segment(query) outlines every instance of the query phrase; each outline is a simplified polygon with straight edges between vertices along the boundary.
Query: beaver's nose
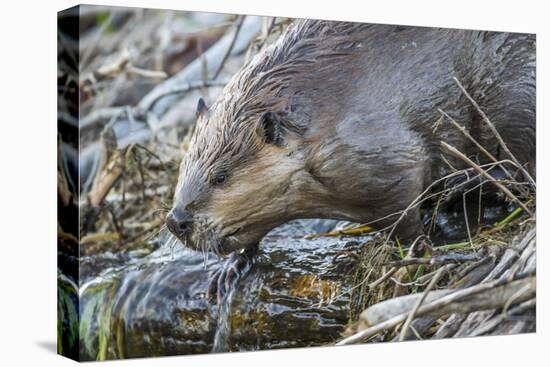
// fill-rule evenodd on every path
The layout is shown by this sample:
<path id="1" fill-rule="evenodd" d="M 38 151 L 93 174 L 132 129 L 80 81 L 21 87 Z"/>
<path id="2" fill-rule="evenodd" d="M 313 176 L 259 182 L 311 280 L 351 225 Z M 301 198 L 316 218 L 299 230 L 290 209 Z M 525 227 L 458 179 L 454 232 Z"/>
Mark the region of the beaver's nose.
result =
<path id="1" fill-rule="evenodd" d="M 187 234 L 190 230 L 193 219 L 192 215 L 187 211 L 183 210 L 178 210 L 174 207 L 168 214 L 166 218 L 166 224 L 168 228 L 172 233 L 178 237 L 181 237 Z"/>

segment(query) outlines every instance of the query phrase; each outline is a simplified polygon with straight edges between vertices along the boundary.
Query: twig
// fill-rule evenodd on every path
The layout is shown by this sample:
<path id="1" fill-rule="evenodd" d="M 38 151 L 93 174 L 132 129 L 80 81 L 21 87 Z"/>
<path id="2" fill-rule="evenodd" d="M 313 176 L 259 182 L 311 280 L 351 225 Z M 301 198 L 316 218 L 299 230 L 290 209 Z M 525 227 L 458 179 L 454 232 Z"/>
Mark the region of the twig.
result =
<path id="1" fill-rule="evenodd" d="M 469 242 L 472 248 L 473 248 L 473 244 L 471 232 L 469 222 L 467 207 L 466 202 L 466 194 L 463 194 L 462 196 L 463 208 L 463 212 L 466 230 Z"/>
<path id="2" fill-rule="evenodd" d="M 373 231 L 373 228 L 367 225 L 363 226 L 352 228 L 346 228 L 334 231 L 328 232 L 324 232 L 309 234 L 302 237 L 305 239 L 312 239 L 322 237 L 326 237 L 351 236 L 357 236 L 369 233 Z"/>
<path id="3" fill-rule="evenodd" d="M 132 65 L 130 53 L 127 49 L 124 49 L 118 57 L 110 63 L 103 66 L 83 79 L 83 82 L 89 82 L 90 84 L 94 84 L 105 79 L 111 79 L 121 74 L 125 73 L 153 79 L 164 79 L 168 76 L 164 71 L 143 69 Z"/>
<path id="4" fill-rule="evenodd" d="M 100 205 L 103 200 L 120 177 L 122 172 L 118 160 L 113 164 L 106 168 L 104 174 L 98 182 L 98 184 L 94 186 L 88 195 L 91 207 L 96 207 Z"/>
<path id="5" fill-rule="evenodd" d="M 479 166 L 467 157 L 462 153 L 452 146 L 442 141 L 441 144 L 445 149 L 457 157 L 461 159 L 477 171 L 478 173 L 491 182 L 496 186 L 507 196 L 513 201 L 523 208 L 523 210 L 531 216 L 534 214 L 527 208 L 524 203 L 520 201 L 517 197 L 498 181 Z"/>
<path id="6" fill-rule="evenodd" d="M 526 178 L 530 181 L 533 187 L 536 188 L 536 183 L 529 173 L 527 171 L 519 162 L 509 149 L 494 125 L 489 119 L 486 114 L 482 111 L 480 107 L 477 103 L 469 94 L 464 87 L 456 77 L 453 77 L 454 80 L 463 93 L 466 97 L 472 104 L 495 136 L 499 143 L 501 147 L 506 153 L 513 162 L 515 162 L 518 167 L 522 172 Z"/>
<path id="7" fill-rule="evenodd" d="M 129 64 L 131 58 L 130 51 L 125 47 L 110 63 L 103 65 L 94 72 L 93 71 L 93 76 L 97 81 L 102 80 L 108 78 L 112 78 L 119 74 L 123 72 Z"/>
<path id="8" fill-rule="evenodd" d="M 399 216 L 398 218 L 391 227 L 391 229 L 388 234 L 384 243 L 385 246 L 389 240 L 392 236 L 397 226 L 401 221 L 405 217 L 409 210 L 421 204 L 425 200 L 432 196 L 435 196 L 435 194 L 424 198 L 425 195 L 431 191 L 433 187 L 434 187 L 441 182 L 445 180 L 463 173 L 459 171 L 446 176 L 439 179 L 433 182 L 423 191 L 403 210 L 399 213 L 398 211 Z"/>
<path id="9" fill-rule="evenodd" d="M 149 70 L 136 67 L 130 64 L 128 65 L 127 65 L 125 70 L 130 74 L 132 74 L 140 76 L 145 78 L 158 79 L 163 79 L 167 78 L 167 74 L 163 71 L 153 70 Z"/>
<path id="10" fill-rule="evenodd" d="M 141 185 L 140 184 L 141 190 L 142 202 L 145 202 L 146 198 L 145 187 L 145 180 L 143 168 L 141 158 L 137 152 L 137 151 L 132 149 L 131 151 L 134 159 L 136 161 Z"/>
<path id="11" fill-rule="evenodd" d="M 161 158 L 156 154 L 146 147 L 140 144 L 134 143 L 136 144 L 132 144 L 132 148 L 141 149 L 151 157 L 155 158 L 159 163 L 162 169 L 164 170 L 168 169 L 167 168 L 165 164 Z"/>
<path id="12" fill-rule="evenodd" d="M 157 99 L 159 95 L 163 95 L 165 91 L 171 89 L 176 86 L 197 81 L 202 78 L 202 60 L 196 59 L 179 72 L 157 86 L 142 98 L 138 104 L 140 110 L 149 110 L 143 106 L 150 107 L 152 99 Z M 253 16 L 249 16 L 244 21 L 238 37 L 232 49 L 232 54 L 234 55 L 245 50 L 248 46 L 250 42 L 260 30 L 261 26 L 261 18 Z M 213 72 L 218 64 L 218 60 L 222 58 L 233 38 L 232 34 L 225 35 L 206 51 L 204 55 L 208 62 L 209 73 Z M 173 96 L 167 95 L 155 103 L 154 108 L 150 110 L 159 118 L 171 107 L 177 99 Z"/>
<path id="13" fill-rule="evenodd" d="M 216 80 L 221 72 L 228 58 L 231 53 L 234 46 L 238 37 L 239 33 L 245 18 L 245 16 L 239 16 L 234 34 L 230 44 L 229 44 L 228 48 L 221 61 L 212 78 L 214 80 Z"/>
<path id="14" fill-rule="evenodd" d="M 445 189 L 438 192 L 429 194 L 433 188 L 451 178 L 464 174 L 465 170 L 457 170 L 457 171 L 449 174 L 434 181 L 427 187 L 404 209 L 390 214 L 383 217 L 360 225 L 369 225 L 395 216 L 399 216 L 394 222 L 394 223 L 384 228 L 379 229 L 379 231 L 384 231 L 389 230 L 388 234 L 384 243 L 385 246 L 392 236 L 397 226 L 409 211 L 411 209 L 418 206 L 427 200 L 450 191 L 455 190 L 466 183 L 466 181 L 454 187 Z M 515 165 L 515 163 L 507 160 L 484 164 L 479 167 L 489 170 L 496 166 L 507 162 Z"/>
<path id="15" fill-rule="evenodd" d="M 117 241 L 117 243 L 120 239 L 120 234 L 117 232 L 103 232 L 101 233 L 95 233 L 86 235 L 82 237 L 79 243 L 82 245 L 98 242 L 103 241 Z"/>
<path id="16" fill-rule="evenodd" d="M 487 323 L 481 325 L 472 332 L 469 336 L 479 336 L 484 334 L 490 331 L 499 325 L 505 320 L 509 317 L 518 314 L 522 313 L 529 309 L 536 307 L 536 297 L 517 305 L 519 306 L 512 309 L 506 311 L 491 320 Z"/>
<path id="17" fill-rule="evenodd" d="M 520 206 L 513 211 L 506 217 L 500 221 L 495 225 L 495 228 L 499 228 L 499 229 L 503 227 L 518 217 L 519 217 L 523 210 Z"/>
<path id="18" fill-rule="evenodd" d="M 496 157 L 489 152 L 474 138 L 471 135 L 466 129 L 465 127 L 461 125 L 444 111 L 440 109 L 437 110 L 444 116 L 460 131 L 484 154 L 493 162 L 497 162 Z M 509 178 L 513 180 L 514 178 L 504 166 L 501 166 L 502 170 L 506 173 Z"/>
<path id="19" fill-rule="evenodd" d="M 228 81 L 221 81 L 209 80 L 205 81 L 201 80 L 199 80 L 181 85 L 175 86 L 165 90 L 160 91 L 157 95 L 152 96 L 147 104 L 140 107 L 147 111 L 153 109 L 157 101 L 163 98 L 168 95 L 186 93 L 191 91 L 197 89 L 208 87 L 222 87 L 226 85 Z"/>
<path id="20" fill-rule="evenodd" d="M 124 111 L 125 107 L 106 107 L 106 108 L 95 110 L 84 117 L 80 121 L 80 129 L 84 129 L 97 123 L 101 121 L 108 120 L 116 116 L 120 115 L 120 113 Z"/>
<path id="21" fill-rule="evenodd" d="M 368 285 L 368 289 L 372 289 L 376 287 L 392 276 L 398 269 L 397 267 L 392 267 L 391 269 L 378 279 L 369 284 Z"/>
<path id="22" fill-rule="evenodd" d="M 108 203 L 103 203 L 102 208 L 106 208 L 109 213 L 111 218 L 111 221 L 115 230 L 118 235 L 118 245 L 122 247 L 122 240 L 124 236 L 123 231 L 123 223 L 119 223 L 117 216 L 113 207 L 113 206 Z"/>
<path id="23" fill-rule="evenodd" d="M 400 221 L 402 220 L 409 210 L 421 204 L 426 201 L 457 188 L 467 183 L 464 182 L 454 187 L 445 189 L 439 192 L 431 193 L 432 189 L 443 182 L 457 176 L 464 174 L 466 170 L 457 170 L 449 174 L 434 181 L 408 205 L 408 207 L 403 210 L 394 212 L 382 217 L 369 222 L 360 224 L 359 228 L 383 221 L 395 216 L 399 216 L 394 222 L 394 223 L 384 228 L 377 228 L 377 231 L 381 232 L 389 230 L 389 232 L 384 243 L 385 245 L 388 242 Z M 484 164 L 479 167 L 489 170 L 498 165 L 505 163 L 516 164 L 507 160 L 503 160 L 497 162 Z M 443 154 L 441 158 L 445 159 Z"/>
<path id="24" fill-rule="evenodd" d="M 411 282 L 411 285 L 416 284 L 424 284 L 429 281 L 432 277 L 434 277 L 437 272 L 438 271 L 434 271 L 423 275 L 419 277 L 413 282 Z M 449 263 L 444 265 L 440 268 L 442 269 L 450 275 L 451 275 L 450 271 L 460 266 L 456 263 Z"/>
<path id="25" fill-rule="evenodd" d="M 518 275 L 514 280 L 506 279 L 500 279 L 459 290 L 447 296 L 440 298 L 435 301 L 420 307 L 416 312 L 417 316 L 424 315 L 433 312 L 440 314 L 450 312 L 456 312 L 450 306 L 457 302 L 463 301 L 467 298 L 478 294 L 487 291 L 499 292 L 495 288 L 523 279 L 530 277 L 529 281 L 535 283 L 534 272 L 529 272 Z M 408 313 L 404 313 L 393 317 L 372 327 L 368 328 L 357 333 L 340 341 L 335 345 L 346 345 L 358 342 L 362 340 L 373 336 L 383 331 L 394 327 L 405 321 L 408 317 Z M 469 312 L 476 310 L 476 305 L 470 305 Z M 477 305 L 478 309 L 482 309 L 481 305 Z M 520 283 L 523 287 L 524 282 Z M 502 295 L 503 291 L 498 294 Z"/>
<path id="26" fill-rule="evenodd" d="M 415 316 L 415 315 L 422 304 L 425 300 L 428 294 L 435 286 L 437 282 L 443 273 L 444 269 L 443 267 L 439 268 L 434 276 L 423 293 L 421 297 L 415 305 L 409 314 L 403 326 L 399 337 L 399 341 L 405 340 L 406 335 L 411 323 Z"/>
<path id="27" fill-rule="evenodd" d="M 453 253 L 427 258 L 413 258 L 390 262 L 391 267 L 403 267 L 405 266 L 422 264 L 429 265 L 440 265 L 452 263 L 457 263 L 475 261 L 479 260 L 481 257 L 479 253 L 468 253 L 464 254 L 458 253 Z"/>

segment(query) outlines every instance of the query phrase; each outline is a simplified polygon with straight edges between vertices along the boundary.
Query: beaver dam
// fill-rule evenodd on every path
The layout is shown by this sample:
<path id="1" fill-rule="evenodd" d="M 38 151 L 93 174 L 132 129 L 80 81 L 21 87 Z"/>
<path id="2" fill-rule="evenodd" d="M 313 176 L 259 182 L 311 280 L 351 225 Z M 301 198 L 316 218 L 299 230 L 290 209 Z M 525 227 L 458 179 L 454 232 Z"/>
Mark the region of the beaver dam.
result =
<path id="1" fill-rule="evenodd" d="M 216 99 L 231 76 L 280 36 L 292 21 L 287 19 L 118 8 L 85 7 L 82 20 L 80 80 L 63 79 L 67 88 L 77 87 L 80 93 L 81 176 L 80 180 L 81 202 L 75 203 L 72 169 L 77 152 L 68 145 L 60 145 L 58 174 L 63 184 L 59 189 L 60 206 L 79 205 L 80 219 L 80 241 L 60 228 L 59 311 L 64 322 L 58 325 L 59 350 L 63 353 L 76 353 L 88 360 L 348 344 L 525 333 L 536 330 L 536 181 L 514 175 L 496 180 L 490 173 L 496 167 L 517 171 L 515 156 L 481 165 L 447 142 L 442 142 L 449 157 L 463 161 L 468 168 L 455 171 L 434 184 L 408 206 L 421 208 L 425 234 L 410 243 L 402 243 L 391 236 L 394 226 L 375 233 L 370 224 L 318 219 L 295 220 L 276 228 L 263 238 L 256 260 L 239 281 L 230 285 L 219 303 L 208 302 L 206 295 L 211 275 L 224 266 L 224 258 L 205 251 L 195 251 L 184 246 L 166 229 L 165 220 L 172 203 L 181 163 L 194 130 L 197 99 L 202 96 L 209 103 Z M 434 118 L 438 125 L 446 124 L 471 138 L 463 127 L 442 110 Z M 61 268 L 80 265 L 79 279 L 67 275 Z M 481 111 L 480 124 L 493 128 L 491 118 Z M 70 126 L 75 121 L 60 113 L 60 126 Z M 473 97 L 463 90 L 473 109 L 480 109 Z M 502 145 L 498 132 L 493 139 Z M 469 180 L 455 180 L 468 174 Z"/>

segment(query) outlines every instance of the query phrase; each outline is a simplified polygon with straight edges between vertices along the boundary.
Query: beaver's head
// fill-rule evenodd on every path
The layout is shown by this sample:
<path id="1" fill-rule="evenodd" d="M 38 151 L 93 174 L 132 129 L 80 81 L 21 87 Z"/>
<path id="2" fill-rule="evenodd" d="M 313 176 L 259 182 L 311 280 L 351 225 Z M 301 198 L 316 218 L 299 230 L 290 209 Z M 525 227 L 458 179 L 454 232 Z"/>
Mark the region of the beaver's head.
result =
<path id="1" fill-rule="evenodd" d="M 300 218 L 328 218 L 351 219 L 350 210 L 357 209 L 356 196 L 343 200 L 349 189 L 356 189 L 359 183 L 347 179 L 346 173 L 356 161 L 340 150 L 341 146 L 336 139 L 320 138 L 328 134 L 320 130 L 322 126 L 333 129 L 331 122 L 340 119 L 346 108 L 334 108 L 342 103 L 340 96 L 354 83 L 337 83 L 332 87 L 322 87 L 319 81 L 332 80 L 346 64 L 333 62 L 342 52 L 332 52 L 334 47 L 319 48 L 320 39 L 341 39 L 325 37 L 322 30 L 313 29 L 306 38 L 301 32 L 304 23 L 299 23 L 274 44 L 258 55 L 232 78 L 217 101 L 209 109 L 201 99 L 198 104 L 196 125 L 187 154 L 183 160 L 173 207 L 167 219 L 169 229 L 188 246 L 204 251 L 209 250 L 223 254 L 255 245 L 271 229 L 290 220 Z M 342 178 L 346 181 L 335 187 L 334 181 Z M 341 162 L 349 162 L 346 169 Z"/>
<path id="2" fill-rule="evenodd" d="M 300 177 L 304 172 L 304 154 L 299 145 L 304 131 L 289 120 L 289 112 L 278 104 L 264 105 L 252 95 L 244 95 L 227 87 L 224 96 L 209 108 L 200 99 L 197 110 L 198 118 L 188 151 L 182 162 L 178 184 L 175 193 L 173 207 L 167 218 L 167 228 L 187 246 L 199 250 L 225 254 L 255 245 L 269 231 L 276 226 L 301 215 L 297 208 L 304 205 L 296 202 L 303 181 Z M 235 99 L 239 99 L 241 103 L 235 103 Z"/>

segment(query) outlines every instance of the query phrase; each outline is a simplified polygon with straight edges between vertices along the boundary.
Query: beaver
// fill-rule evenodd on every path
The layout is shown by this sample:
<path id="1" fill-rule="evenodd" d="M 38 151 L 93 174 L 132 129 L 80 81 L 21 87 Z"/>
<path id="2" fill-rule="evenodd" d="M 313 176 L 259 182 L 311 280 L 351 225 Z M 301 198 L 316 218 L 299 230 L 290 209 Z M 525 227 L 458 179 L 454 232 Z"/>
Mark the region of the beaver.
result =
<path id="1" fill-rule="evenodd" d="M 475 160 L 484 162 L 479 150 L 461 131 L 449 124 L 437 124 L 443 111 L 466 128 L 470 135 L 498 159 L 506 159 L 494 136 L 483 122 L 478 111 L 452 78 L 457 78 L 491 120 L 513 154 L 533 175 L 535 167 L 535 35 L 527 34 L 311 20 L 297 20 L 269 47 L 257 55 L 230 80 L 219 99 L 209 107 L 201 99 L 198 104 L 196 125 L 187 154 L 182 163 L 172 209 L 166 218 L 169 230 L 189 247 L 222 255 L 231 254 L 229 267 L 214 276 L 208 295 L 223 292 L 229 281 L 237 278 L 263 236 L 276 226 L 298 218 L 326 218 L 365 223 L 384 218 L 376 224 L 383 227 L 396 219 L 390 215 L 402 211 L 432 183 L 450 172 L 449 162 L 455 169 L 464 168 L 463 162 L 443 158 L 441 140 L 448 143 Z M 423 231 L 418 208 L 410 208 L 395 230 L 395 236 L 408 240 Z"/>

